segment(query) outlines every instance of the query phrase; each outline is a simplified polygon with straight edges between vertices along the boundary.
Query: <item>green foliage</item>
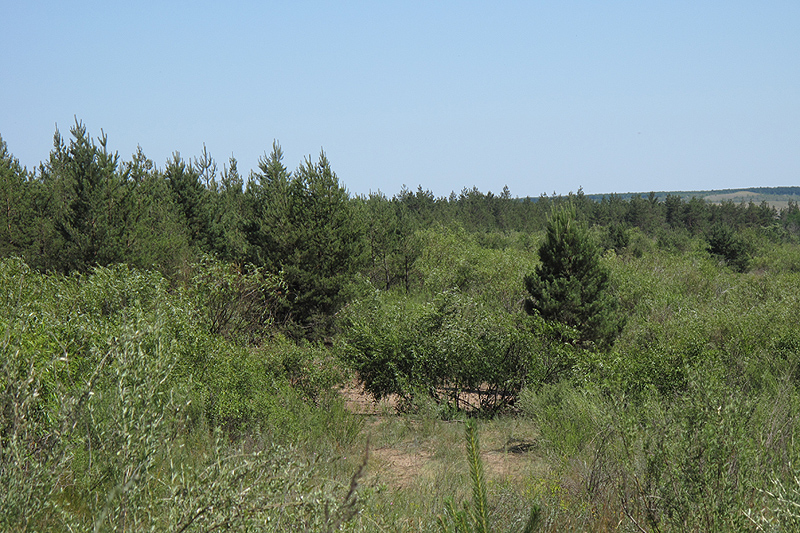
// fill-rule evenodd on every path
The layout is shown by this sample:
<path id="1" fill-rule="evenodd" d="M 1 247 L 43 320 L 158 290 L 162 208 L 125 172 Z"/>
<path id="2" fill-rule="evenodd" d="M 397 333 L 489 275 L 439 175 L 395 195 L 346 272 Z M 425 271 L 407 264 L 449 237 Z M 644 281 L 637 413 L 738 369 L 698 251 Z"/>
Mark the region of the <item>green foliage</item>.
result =
<path id="1" fill-rule="evenodd" d="M 132 189 L 131 198 L 131 209 L 127 223 L 124 260 L 130 265 L 144 269 L 157 269 L 167 277 L 174 278 L 191 262 L 190 234 L 184 218 L 174 199 L 170 184 L 139 148 L 130 162 L 124 164 L 124 173 L 127 177 L 128 186 Z"/>
<path id="2" fill-rule="evenodd" d="M 361 264 L 363 251 L 361 237 L 362 228 L 357 218 L 353 214 L 346 189 L 341 186 L 324 153 L 321 153 L 318 162 L 314 163 L 308 158 L 298 170 L 290 188 L 293 202 L 290 213 L 293 230 L 293 250 L 284 266 L 288 282 L 293 289 L 294 299 L 293 303 L 302 322 L 309 324 L 335 312 L 342 304 L 341 292 Z"/>
<path id="3" fill-rule="evenodd" d="M 477 429 L 474 421 L 468 421 L 465 431 L 467 454 L 470 466 L 470 476 L 472 483 L 473 490 L 472 503 L 472 515 L 475 532 L 487 533 L 489 528 L 488 523 L 488 501 L 486 485 L 482 462 L 480 458 L 480 449 L 478 440 Z"/>
<path id="4" fill-rule="evenodd" d="M 91 530 L 334 529 L 353 517 L 360 468 L 349 488 L 326 477 L 338 467 L 325 459 L 352 452 L 364 428 L 363 419 L 351 416 L 336 390 L 349 378 L 333 352 L 340 354 L 375 398 L 397 393 L 402 407 L 419 408 L 414 418 L 395 421 L 407 430 L 416 423 L 431 433 L 444 424 L 424 417 L 452 416 L 459 408 L 494 412 L 514 405 L 537 431 L 521 480 L 503 481 L 503 492 L 546 502 L 546 530 L 794 530 L 798 489 L 795 474 L 800 375 L 798 209 L 794 202 L 779 212 L 766 204 L 714 203 L 701 199 L 611 196 L 595 203 L 582 193 L 522 200 L 469 189 L 442 199 L 423 189 L 351 199 L 323 155 L 289 173 L 277 142 L 243 192 L 235 158 L 219 176 L 210 153 L 185 161 L 176 154 L 162 172 L 139 149 L 127 163 L 108 149 L 105 135 L 94 141 L 77 121 L 66 143 L 57 132 L 51 158 L 34 173 L 21 169 L 0 138 L 0 403 L 0 530 Z M 473 504 L 446 506 L 440 524 L 445 530 L 486 530 L 503 510 L 488 506 L 494 478 L 482 484 L 476 434 L 469 450 Z M 378 527 L 424 528 L 441 510 L 438 499 L 429 514 L 370 516 Z M 385 486 L 368 486 L 364 493 L 388 492 Z M 447 486 L 460 487 L 464 479 L 452 475 Z M 598 238 L 608 250 L 601 256 L 592 239 Z M 526 295 L 530 314 L 519 312 Z"/>
<path id="5" fill-rule="evenodd" d="M 21 255 L 31 244 L 31 229 L 29 225 L 35 217 L 35 213 L 30 190 L 27 186 L 28 176 L 26 170 L 22 168 L 18 160 L 11 155 L 5 142 L 0 135 L 0 257 L 11 255 Z"/>
<path id="6" fill-rule="evenodd" d="M 746 272 L 748 268 L 750 252 L 749 248 L 745 241 L 727 225 L 717 224 L 712 227 L 708 237 L 709 247 L 709 252 L 713 255 L 721 258 L 736 271 L 741 272 Z"/>
<path id="7" fill-rule="evenodd" d="M 778 348 L 779 340 L 792 338 L 794 315 L 798 310 L 795 300 L 797 276 L 793 271 L 736 273 L 714 261 L 705 254 L 677 256 L 663 253 L 655 253 L 638 259 L 609 263 L 613 268 L 621 303 L 628 317 L 627 326 L 615 345 L 615 349 L 595 366 L 594 377 L 608 380 L 609 387 L 629 393 L 654 387 L 666 395 L 685 389 L 691 370 L 710 363 L 730 369 L 727 375 L 731 385 L 749 391 L 760 386 L 764 374 L 780 374 L 788 371 L 795 362 L 794 355 Z"/>
<path id="8" fill-rule="evenodd" d="M 106 135 L 101 136 L 97 145 L 89 136 L 84 125 L 77 122 L 70 130 L 73 138 L 67 146 L 57 131 L 54 137 L 54 149 L 47 164 L 41 168 L 41 179 L 47 187 L 49 195 L 49 207 L 53 210 L 54 234 L 50 237 L 53 241 L 54 263 L 46 266 L 64 271 L 85 271 L 96 265 L 106 265 L 122 260 L 124 253 L 125 236 L 130 208 L 130 188 L 119 171 L 119 155 L 108 151 Z"/>
<path id="9" fill-rule="evenodd" d="M 492 239 L 497 245 L 490 248 L 480 244 L 480 238 L 460 228 L 435 227 L 416 233 L 419 255 L 413 269 L 416 278 L 420 279 L 423 293 L 432 294 L 454 290 L 502 307 L 509 313 L 518 313 L 524 292 L 521 282 L 527 272 L 534 268 L 535 259 L 529 252 L 529 247 L 538 241 L 535 236 L 526 235 L 524 239 L 517 240 L 515 235 L 487 234 L 482 236 L 484 240 Z"/>
<path id="10" fill-rule="evenodd" d="M 782 243 L 763 248 L 755 253 L 751 261 L 751 266 L 752 270 L 767 272 L 775 274 L 786 273 L 795 273 L 800 272 L 800 248 L 796 244 Z"/>
<path id="11" fill-rule="evenodd" d="M 657 233 L 657 245 L 660 249 L 677 253 L 691 252 L 694 248 L 695 244 L 690 233 L 683 228 L 674 229 L 670 228 L 666 228 Z"/>
<path id="12" fill-rule="evenodd" d="M 630 243 L 630 237 L 627 231 L 625 225 L 621 224 L 608 225 L 607 233 L 604 238 L 603 244 L 606 249 L 613 249 L 618 254 L 622 253 L 627 248 Z"/>
<path id="13" fill-rule="evenodd" d="M 580 455 L 586 448 L 592 444 L 603 427 L 606 415 L 603 411 L 603 399 L 592 387 L 578 388 L 565 379 L 558 382 L 546 384 L 538 388 L 530 387 L 522 390 L 518 407 L 523 414 L 536 422 L 542 441 L 548 449 L 552 449 L 561 455 L 572 457 Z"/>
<path id="14" fill-rule="evenodd" d="M 19 260 L 0 261 L 0 325 L 4 334 L 0 346 L 0 481 L 5 489 L 0 497 L 0 527 L 5 531 L 46 530 L 142 531 L 223 529 L 240 531 L 301 529 L 334 530 L 355 516 L 357 472 L 344 499 L 334 496 L 342 487 L 319 481 L 320 464 L 308 464 L 290 442 L 302 442 L 301 436 L 316 424 L 320 432 L 309 445 L 317 449 L 334 434 L 339 445 L 353 445 L 361 427 L 331 401 L 321 410 L 290 387 L 283 369 L 262 353 L 233 346 L 196 321 L 195 301 L 171 290 L 162 276 L 118 266 L 67 277 L 38 275 Z M 244 446 L 230 440 L 234 432 L 223 433 L 214 422 L 221 421 L 265 429 L 274 424 L 281 447 L 260 439 Z M 320 390 L 333 382 L 318 380 L 304 394 L 325 397 Z"/>
<path id="15" fill-rule="evenodd" d="M 368 253 L 368 275 L 374 285 L 388 290 L 398 285 L 400 285 L 410 292 L 413 282 L 419 282 L 413 275 L 413 266 L 420 252 L 418 240 L 415 234 L 419 224 L 412 217 L 407 206 L 396 199 L 389 200 L 381 193 L 371 194 L 362 207 L 362 216 L 369 222 L 366 226 L 366 241 Z"/>
<path id="16" fill-rule="evenodd" d="M 209 248 L 222 259 L 228 261 L 241 260 L 247 256 L 247 245 L 245 229 L 247 211 L 243 180 L 238 171 L 238 163 L 235 157 L 230 157 L 228 166 L 223 171 L 219 183 L 214 183 L 215 192 L 212 196 Z"/>
<path id="17" fill-rule="evenodd" d="M 188 234 L 190 244 L 199 250 L 206 249 L 210 236 L 211 211 L 210 206 L 211 197 L 209 191 L 202 185 L 200 173 L 193 165 L 186 162 L 181 158 L 180 154 L 176 152 L 168 162 L 164 171 L 164 178 L 167 183 L 176 207 L 182 218 Z"/>
<path id="18" fill-rule="evenodd" d="M 540 264 L 531 275 L 525 277 L 525 287 L 531 297 L 525 301 L 525 309 L 530 314 L 539 313 L 545 320 L 558 322 L 579 331 L 579 342 L 592 343 L 604 348 L 611 346 L 624 325 L 624 318 L 616 313 L 617 302 L 610 289 L 608 272 L 600 261 L 599 253 L 586 230 L 577 222 L 574 205 L 555 209 L 548 224 L 546 237 L 539 250 Z"/>
<path id="19" fill-rule="evenodd" d="M 289 186 L 291 174 L 282 163 L 283 153 L 279 144 L 275 141 L 271 154 L 259 159 L 259 172 L 252 175 L 247 185 L 246 196 L 249 218 L 246 224 L 245 233 L 248 243 L 249 258 L 255 263 L 263 265 L 270 270 L 277 271 L 282 268 L 282 261 L 288 256 L 292 241 Z"/>
<path id="20" fill-rule="evenodd" d="M 274 270 L 283 270 L 290 291 L 286 313 L 293 318 L 305 336 L 312 337 L 319 336 L 330 329 L 330 318 L 343 304 L 343 291 L 361 265 L 363 258 L 362 228 L 346 189 L 341 186 L 324 153 L 320 155 L 317 163 L 307 159 L 293 175 L 288 173 L 281 163 L 282 153 L 276 142 L 270 156 L 260 162 L 261 171 L 247 187 L 252 209 L 256 217 L 248 227 L 248 238 L 257 263 L 266 265 Z"/>
<path id="21" fill-rule="evenodd" d="M 519 401 L 523 414 L 533 418 L 541 431 L 540 450 L 554 465 L 537 492 L 546 507 L 557 512 L 548 519 L 556 523 L 582 524 L 583 530 L 607 527 L 625 530 L 621 518 L 631 529 L 658 531 L 749 531 L 766 514 L 790 529 L 793 518 L 784 512 L 789 507 L 771 491 L 794 483 L 792 466 L 798 455 L 792 439 L 798 429 L 796 414 L 798 398 L 796 389 L 783 378 L 772 380 L 768 386 L 748 395 L 733 391 L 721 379 L 720 369 L 707 367 L 690 372 L 685 390 L 668 398 L 652 390 L 633 402 L 623 394 L 608 394 L 591 387 L 577 388 L 565 383 L 542 388 L 538 393 L 527 389 Z"/>
<path id="22" fill-rule="evenodd" d="M 634 434 L 636 440 L 627 440 L 622 449 L 626 455 L 643 459 L 640 472 L 628 472 L 629 513 L 654 528 L 663 529 L 743 530 L 752 526 L 746 517 L 747 512 L 766 503 L 765 494 L 760 492 L 772 476 L 785 480 L 794 474 L 786 469 L 795 460 L 796 452 L 789 439 L 797 429 L 789 414 L 796 408 L 796 393 L 790 393 L 781 385 L 758 394 L 744 395 L 733 393 L 719 380 L 716 372 L 702 371 L 691 375 L 688 390 L 672 403 L 651 400 L 636 411 L 643 429 Z M 776 410 L 776 401 L 782 406 Z"/>
<path id="23" fill-rule="evenodd" d="M 430 302 L 420 302 L 404 296 L 377 293 L 352 304 L 343 315 L 344 341 L 343 356 L 356 371 L 366 390 L 377 399 L 395 393 L 408 402 L 421 393 L 457 408 L 467 407 L 494 410 L 513 402 L 535 364 L 533 357 L 536 339 L 522 323 L 521 318 L 492 308 L 480 301 L 456 291 L 447 291 L 436 295 Z M 478 404 L 471 404 L 461 396 L 465 392 L 475 393 Z"/>
<path id="24" fill-rule="evenodd" d="M 193 268 L 194 274 L 188 287 L 189 295 L 196 300 L 197 308 L 205 311 L 202 322 L 211 335 L 220 335 L 233 342 L 257 343 L 263 338 L 274 323 L 277 314 L 284 306 L 287 288 L 282 273 L 273 274 L 253 265 L 247 265 L 243 268 L 230 263 L 225 263 L 206 255 Z"/>

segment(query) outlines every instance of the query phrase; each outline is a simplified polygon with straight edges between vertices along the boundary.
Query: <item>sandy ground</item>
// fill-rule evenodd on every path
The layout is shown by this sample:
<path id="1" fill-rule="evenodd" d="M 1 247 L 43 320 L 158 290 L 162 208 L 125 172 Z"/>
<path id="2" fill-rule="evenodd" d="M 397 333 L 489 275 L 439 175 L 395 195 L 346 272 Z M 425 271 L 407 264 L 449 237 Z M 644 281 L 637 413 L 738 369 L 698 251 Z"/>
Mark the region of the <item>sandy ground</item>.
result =
<path id="1" fill-rule="evenodd" d="M 429 472 L 436 467 L 432 451 L 425 448 L 424 443 L 404 442 L 394 446 L 379 446 L 370 449 L 370 467 L 375 475 L 396 487 L 407 488 L 413 484 L 414 480 L 425 472 Z M 497 446 L 485 446 L 486 436 L 481 436 L 483 450 L 481 454 L 487 478 L 499 480 L 520 476 L 530 461 L 529 453 L 534 449 L 535 445 L 531 440 L 512 440 Z M 398 398 L 390 397 L 378 402 L 361 390 L 354 382 L 342 390 L 348 409 L 353 413 L 367 417 L 367 425 L 377 427 L 389 418 L 398 416 L 396 408 Z"/>

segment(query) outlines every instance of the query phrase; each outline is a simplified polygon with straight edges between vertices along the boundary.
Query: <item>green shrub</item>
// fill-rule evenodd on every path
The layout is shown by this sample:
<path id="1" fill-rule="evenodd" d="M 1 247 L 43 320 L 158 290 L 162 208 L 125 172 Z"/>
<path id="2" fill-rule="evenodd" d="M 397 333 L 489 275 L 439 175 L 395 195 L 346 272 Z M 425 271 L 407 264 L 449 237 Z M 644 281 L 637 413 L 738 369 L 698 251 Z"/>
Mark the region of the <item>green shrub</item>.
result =
<path id="1" fill-rule="evenodd" d="M 422 280 L 422 293 L 432 295 L 454 290 L 478 299 L 485 299 L 511 313 L 518 311 L 524 292 L 521 282 L 524 276 L 535 266 L 536 256 L 527 249 L 527 242 L 536 238 L 525 234 L 524 244 L 516 244 L 501 248 L 489 248 L 479 245 L 476 237 L 460 228 L 452 229 L 441 227 L 418 232 L 417 237 L 421 251 L 414 265 L 415 274 Z"/>
<path id="2" fill-rule="evenodd" d="M 277 311 L 285 307 L 287 286 L 283 278 L 283 273 L 273 274 L 253 265 L 247 265 L 243 268 L 233 264 L 220 261 L 210 256 L 204 256 L 199 263 L 192 266 L 194 273 L 187 287 L 188 294 L 195 302 L 198 309 L 204 311 L 201 315 L 204 325 L 211 335 L 221 335 L 233 342 L 249 344 L 257 343 L 268 333 L 276 318 Z"/>
<path id="3" fill-rule="evenodd" d="M 618 410 L 618 418 L 627 419 L 628 437 L 623 441 L 622 456 L 629 465 L 622 470 L 623 485 L 617 489 L 625 499 L 627 512 L 656 530 L 740 531 L 748 529 L 753 525 L 747 518 L 748 513 L 765 505 L 768 501 L 762 487 L 768 487 L 770 479 L 790 480 L 793 474 L 787 466 L 797 459 L 791 437 L 798 428 L 793 413 L 797 407 L 797 394 L 780 385 L 750 396 L 736 394 L 719 380 L 720 373 L 708 370 L 691 373 L 688 389 L 671 403 L 653 396 L 626 414 Z"/>
<path id="4" fill-rule="evenodd" d="M 522 414 L 537 423 L 542 441 L 547 449 L 551 450 L 560 457 L 571 457 L 578 456 L 586 446 L 593 442 L 598 434 L 606 428 L 608 422 L 603 399 L 590 387 L 578 388 L 568 381 L 562 381 L 545 385 L 537 389 L 527 388 L 521 392 L 518 406 Z"/>
<path id="5" fill-rule="evenodd" d="M 396 393 L 409 405 L 416 394 L 424 394 L 456 408 L 468 407 L 492 410 L 505 406 L 514 401 L 518 392 L 525 383 L 534 364 L 533 360 L 535 337 L 523 327 L 525 322 L 520 315 L 514 316 L 457 291 L 445 291 L 426 303 L 388 293 L 376 293 L 370 298 L 353 303 L 343 316 L 343 335 L 342 356 L 357 373 L 366 390 L 377 399 Z M 471 405 L 463 403 L 462 392 L 476 392 L 477 402 Z"/>
<path id="6" fill-rule="evenodd" d="M 685 390 L 667 397 L 651 387 L 633 399 L 621 394 L 601 392 L 590 386 L 577 387 L 565 382 L 522 392 L 519 405 L 523 415 L 533 420 L 540 432 L 536 450 L 549 460 L 550 467 L 534 490 L 551 515 L 545 520 L 560 530 L 567 524 L 580 524 L 579 529 L 602 529 L 615 516 L 613 529 L 623 527 L 620 518 L 634 530 L 671 531 L 748 531 L 765 516 L 791 530 L 796 472 L 792 466 L 798 459 L 794 438 L 799 428 L 796 416 L 800 398 L 795 387 L 785 378 L 769 380 L 759 391 L 745 396 L 728 387 L 722 369 L 708 367 L 688 370 Z"/>
<path id="7" fill-rule="evenodd" d="M 291 442 L 300 442 L 313 428 L 325 436 L 313 436 L 312 448 L 329 440 L 353 446 L 361 427 L 339 404 L 330 403 L 320 410 L 289 386 L 287 378 L 256 353 L 234 345 L 196 325 L 193 303 L 168 290 L 161 276 L 120 267 L 94 269 L 93 273 L 68 277 L 36 275 L 18 260 L 0 261 L 0 324 L 4 329 L 0 347 L 0 484 L 0 527 L 3 531 L 52 530 L 96 531 L 231 530 L 333 530 L 354 516 L 359 469 L 349 488 L 324 480 L 318 463 L 309 463 Z M 268 425 L 281 431 L 282 446 L 269 444 L 270 432 L 250 433 L 248 439 L 232 441 L 233 433 L 207 424 L 223 418 L 228 422 Z M 281 427 L 284 421 L 294 425 L 296 432 Z"/>

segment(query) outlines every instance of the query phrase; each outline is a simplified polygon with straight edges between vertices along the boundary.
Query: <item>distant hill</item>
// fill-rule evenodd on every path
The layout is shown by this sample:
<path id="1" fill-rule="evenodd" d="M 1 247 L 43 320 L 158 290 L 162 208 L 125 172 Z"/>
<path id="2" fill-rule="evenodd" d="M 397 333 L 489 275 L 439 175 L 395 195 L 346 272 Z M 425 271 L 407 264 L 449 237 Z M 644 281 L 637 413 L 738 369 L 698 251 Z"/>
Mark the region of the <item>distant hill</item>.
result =
<path id="1" fill-rule="evenodd" d="M 736 189 L 730 189 L 699 191 L 664 191 L 654 192 L 655 196 L 662 202 L 668 195 L 675 195 L 687 200 L 694 197 L 703 199 L 710 202 L 719 203 L 730 201 L 736 203 L 748 203 L 752 201 L 757 204 L 765 202 L 778 209 L 782 209 L 788 206 L 789 201 L 800 202 L 800 186 L 791 186 L 787 187 L 763 187 Z M 585 196 L 595 201 L 601 201 L 605 197 L 615 194 L 621 198 L 626 200 L 634 196 L 639 195 L 645 198 L 649 196 L 650 192 L 644 193 L 625 193 L 591 194 Z"/>

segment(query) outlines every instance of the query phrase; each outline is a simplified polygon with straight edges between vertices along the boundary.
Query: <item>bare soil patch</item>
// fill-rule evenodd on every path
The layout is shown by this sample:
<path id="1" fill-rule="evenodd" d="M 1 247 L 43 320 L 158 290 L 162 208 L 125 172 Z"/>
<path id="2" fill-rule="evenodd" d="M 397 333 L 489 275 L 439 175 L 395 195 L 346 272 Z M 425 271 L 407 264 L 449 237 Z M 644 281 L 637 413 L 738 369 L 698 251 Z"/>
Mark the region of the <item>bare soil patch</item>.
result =
<path id="1" fill-rule="evenodd" d="M 429 475 L 438 468 L 445 467 L 433 448 L 444 444 L 429 441 L 429 439 L 409 438 L 395 444 L 375 447 L 370 450 L 370 469 L 374 477 L 391 486 L 399 489 L 410 488 L 419 476 Z M 505 440 L 497 435 L 481 435 L 482 450 L 481 455 L 487 479 L 501 480 L 522 478 L 526 473 L 536 446 L 532 440 L 518 439 Z M 352 413 L 367 417 L 367 425 L 379 432 L 381 425 L 399 416 L 396 410 L 398 399 L 390 396 L 378 402 L 358 387 L 355 382 L 345 387 L 341 392 L 347 407 Z M 459 460 L 463 461 L 465 469 L 468 469 L 465 454 L 458 454 Z M 463 449 L 463 440 L 459 439 L 455 445 Z"/>
<path id="2" fill-rule="evenodd" d="M 396 409 L 398 400 L 394 395 L 384 398 L 379 402 L 375 401 L 371 396 L 363 391 L 356 382 L 351 382 L 342 389 L 341 393 L 347 408 L 352 413 L 360 415 L 368 415 L 381 416 L 390 413 L 396 412 Z"/>

